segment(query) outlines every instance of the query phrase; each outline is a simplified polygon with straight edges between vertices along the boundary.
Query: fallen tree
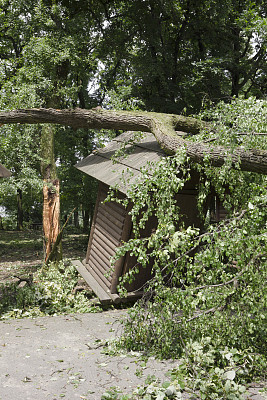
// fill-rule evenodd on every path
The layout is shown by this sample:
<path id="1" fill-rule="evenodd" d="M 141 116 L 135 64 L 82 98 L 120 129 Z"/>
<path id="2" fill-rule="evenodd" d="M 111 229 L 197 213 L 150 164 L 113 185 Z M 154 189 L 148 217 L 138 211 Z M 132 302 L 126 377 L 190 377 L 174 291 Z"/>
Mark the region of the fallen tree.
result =
<path id="1" fill-rule="evenodd" d="M 259 173 L 267 175 L 267 151 L 263 151 L 256 149 L 246 149 L 239 147 L 233 150 L 229 148 L 222 146 L 193 142 L 187 139 L 187 136 L 194 135 L 200 132 L 203 127 L 204 123 L 197 119 L 178 115 L 147 112 L 117 111 L 104 110 L 99 107 L 94 109 L 86 110 L 77 108 L 69 110 L 47 109 L 42 108 L 38 109 L 23 109 L 11 111 L 4 111 L 0 112 L 0 124 L 11 124 L 18 123 L 25 124 L 50 123 L 73 127 L 75 129 L 80 128 L 103 129 L 113 129 L 152 132 L 160 145 L 166 153 L 171 155 L 175 153 L 179 148 L 184 147 L 190 159 L 203 165 L 208 155 L 211 166 L 220 167 L 230 155 L 233 167 L 238 164 L 241 170 Z"/>

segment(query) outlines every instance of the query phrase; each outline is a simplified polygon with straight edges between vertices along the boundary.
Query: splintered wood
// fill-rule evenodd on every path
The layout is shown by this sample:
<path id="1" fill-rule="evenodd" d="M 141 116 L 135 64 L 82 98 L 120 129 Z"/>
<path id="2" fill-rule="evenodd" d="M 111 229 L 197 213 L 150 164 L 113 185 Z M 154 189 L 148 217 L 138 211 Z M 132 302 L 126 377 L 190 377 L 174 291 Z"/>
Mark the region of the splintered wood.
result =
<path id="1" fill-rule="evenodd" d="M 52 250 L 54 244 L 60 231 L 59 221 L 60 205 L 59 191 L 60 187 L 58 178 L 53 181 L 45 180 L 43 188 L 43 226 L 45 242 L 45 261 L 47 261 L 48 257 Z"/>

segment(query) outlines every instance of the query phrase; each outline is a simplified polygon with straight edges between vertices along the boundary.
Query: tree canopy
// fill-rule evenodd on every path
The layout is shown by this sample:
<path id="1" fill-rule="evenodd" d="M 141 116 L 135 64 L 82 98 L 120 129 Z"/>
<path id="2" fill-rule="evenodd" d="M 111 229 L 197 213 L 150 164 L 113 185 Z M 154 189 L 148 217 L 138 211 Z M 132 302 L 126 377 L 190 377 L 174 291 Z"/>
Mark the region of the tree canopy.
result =
<path id="1" fill-rule="evenodd" d="M 132 87 L 132 93 L 144 102 L 146 109 L 170 113 L 180 113 L 185 109 L 189 112 L 199 110 L 203 102 L 216 101 L 244 94 L 245 96 L 254 95 L 261 97 L 266 95 L 266 81 L 264 77 L 266 70 L 266 2 L 234 1 L 221 2 L 213 1 L 161 1 L 141 1 L 112 2 L 100 47 L 104 65 L 102 86 L 109 86 L 111 81 L 115 87 L 122 84 L 130 75 L 129 83 Z M 113 46 L 113 53 L 109 51 L 109 46 Z"/>

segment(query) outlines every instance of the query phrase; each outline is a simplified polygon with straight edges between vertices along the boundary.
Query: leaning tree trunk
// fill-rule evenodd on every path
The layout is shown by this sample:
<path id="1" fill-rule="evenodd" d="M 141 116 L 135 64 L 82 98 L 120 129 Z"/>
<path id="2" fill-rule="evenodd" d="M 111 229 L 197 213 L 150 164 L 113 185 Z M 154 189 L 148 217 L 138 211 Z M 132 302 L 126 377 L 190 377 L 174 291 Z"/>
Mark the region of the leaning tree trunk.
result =
<path id="1" fill-rule="evenodd" d="M 191 160 L 204 165 L 208 156 L 211 165 L 216 167 L 221 166 L 225 163 L 225 160 L 231 158 L 232 167 L 235 168 L 237 164 L 241 170 L 267 174 L 267 151 L 263 151 L 255 149 L 246 150 L 240 147 L 233 150 L 226 147 L 201 143 L 195 143 L 187 139 L 187 136 L 198 133 L 203 125 L 199 120 L 193 118 L 185 117 L 173 114 L 165 114 L 145 112 L 114 111 L 98 109 L 87 110 L 81 109 L 66 110 L 46 109 L 28 109 L 0 112 L 0 123 L 28 123 L 32 124 L 39 123 L 50 123 L 59 124 L 76 128 L 107 129 L 115 129 L 151 132 L 167 154 L 174 154 L 179 148 L 183 147 Z"/>
<path id="2" fill-rule="evenodd" d="M 41 155 L 42 159 L 41 166 L 41 171 L 43 179 L 43 230 L 44 234 L 45 262 L 49 259 L 49 261 L 60 261 L 62 258 L 62 251 L 61 242 L 53 252 L 53 257 L 49 257 L 56 242 L 58 236 L 60 231 L 60 198 L 59 193 L 60 189 L 59 180 L 57 179 L 54 152 L 54 127 L 50 125 L 45 125 L 42 127 L 41 138 Z"/>

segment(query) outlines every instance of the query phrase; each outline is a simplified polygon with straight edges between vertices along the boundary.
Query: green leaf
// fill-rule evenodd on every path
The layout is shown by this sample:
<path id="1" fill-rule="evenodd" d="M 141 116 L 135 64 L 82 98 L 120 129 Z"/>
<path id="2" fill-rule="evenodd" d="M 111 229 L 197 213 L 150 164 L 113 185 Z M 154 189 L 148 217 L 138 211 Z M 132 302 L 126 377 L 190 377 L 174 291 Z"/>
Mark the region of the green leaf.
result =
<path id="1" fill-rule="evenodd" d="M 234 370 L 228 370 L 230 371 L 226 371 L 225 374 L 225 378 L 232 381 L 235 379 L 236 373 Z"/>

